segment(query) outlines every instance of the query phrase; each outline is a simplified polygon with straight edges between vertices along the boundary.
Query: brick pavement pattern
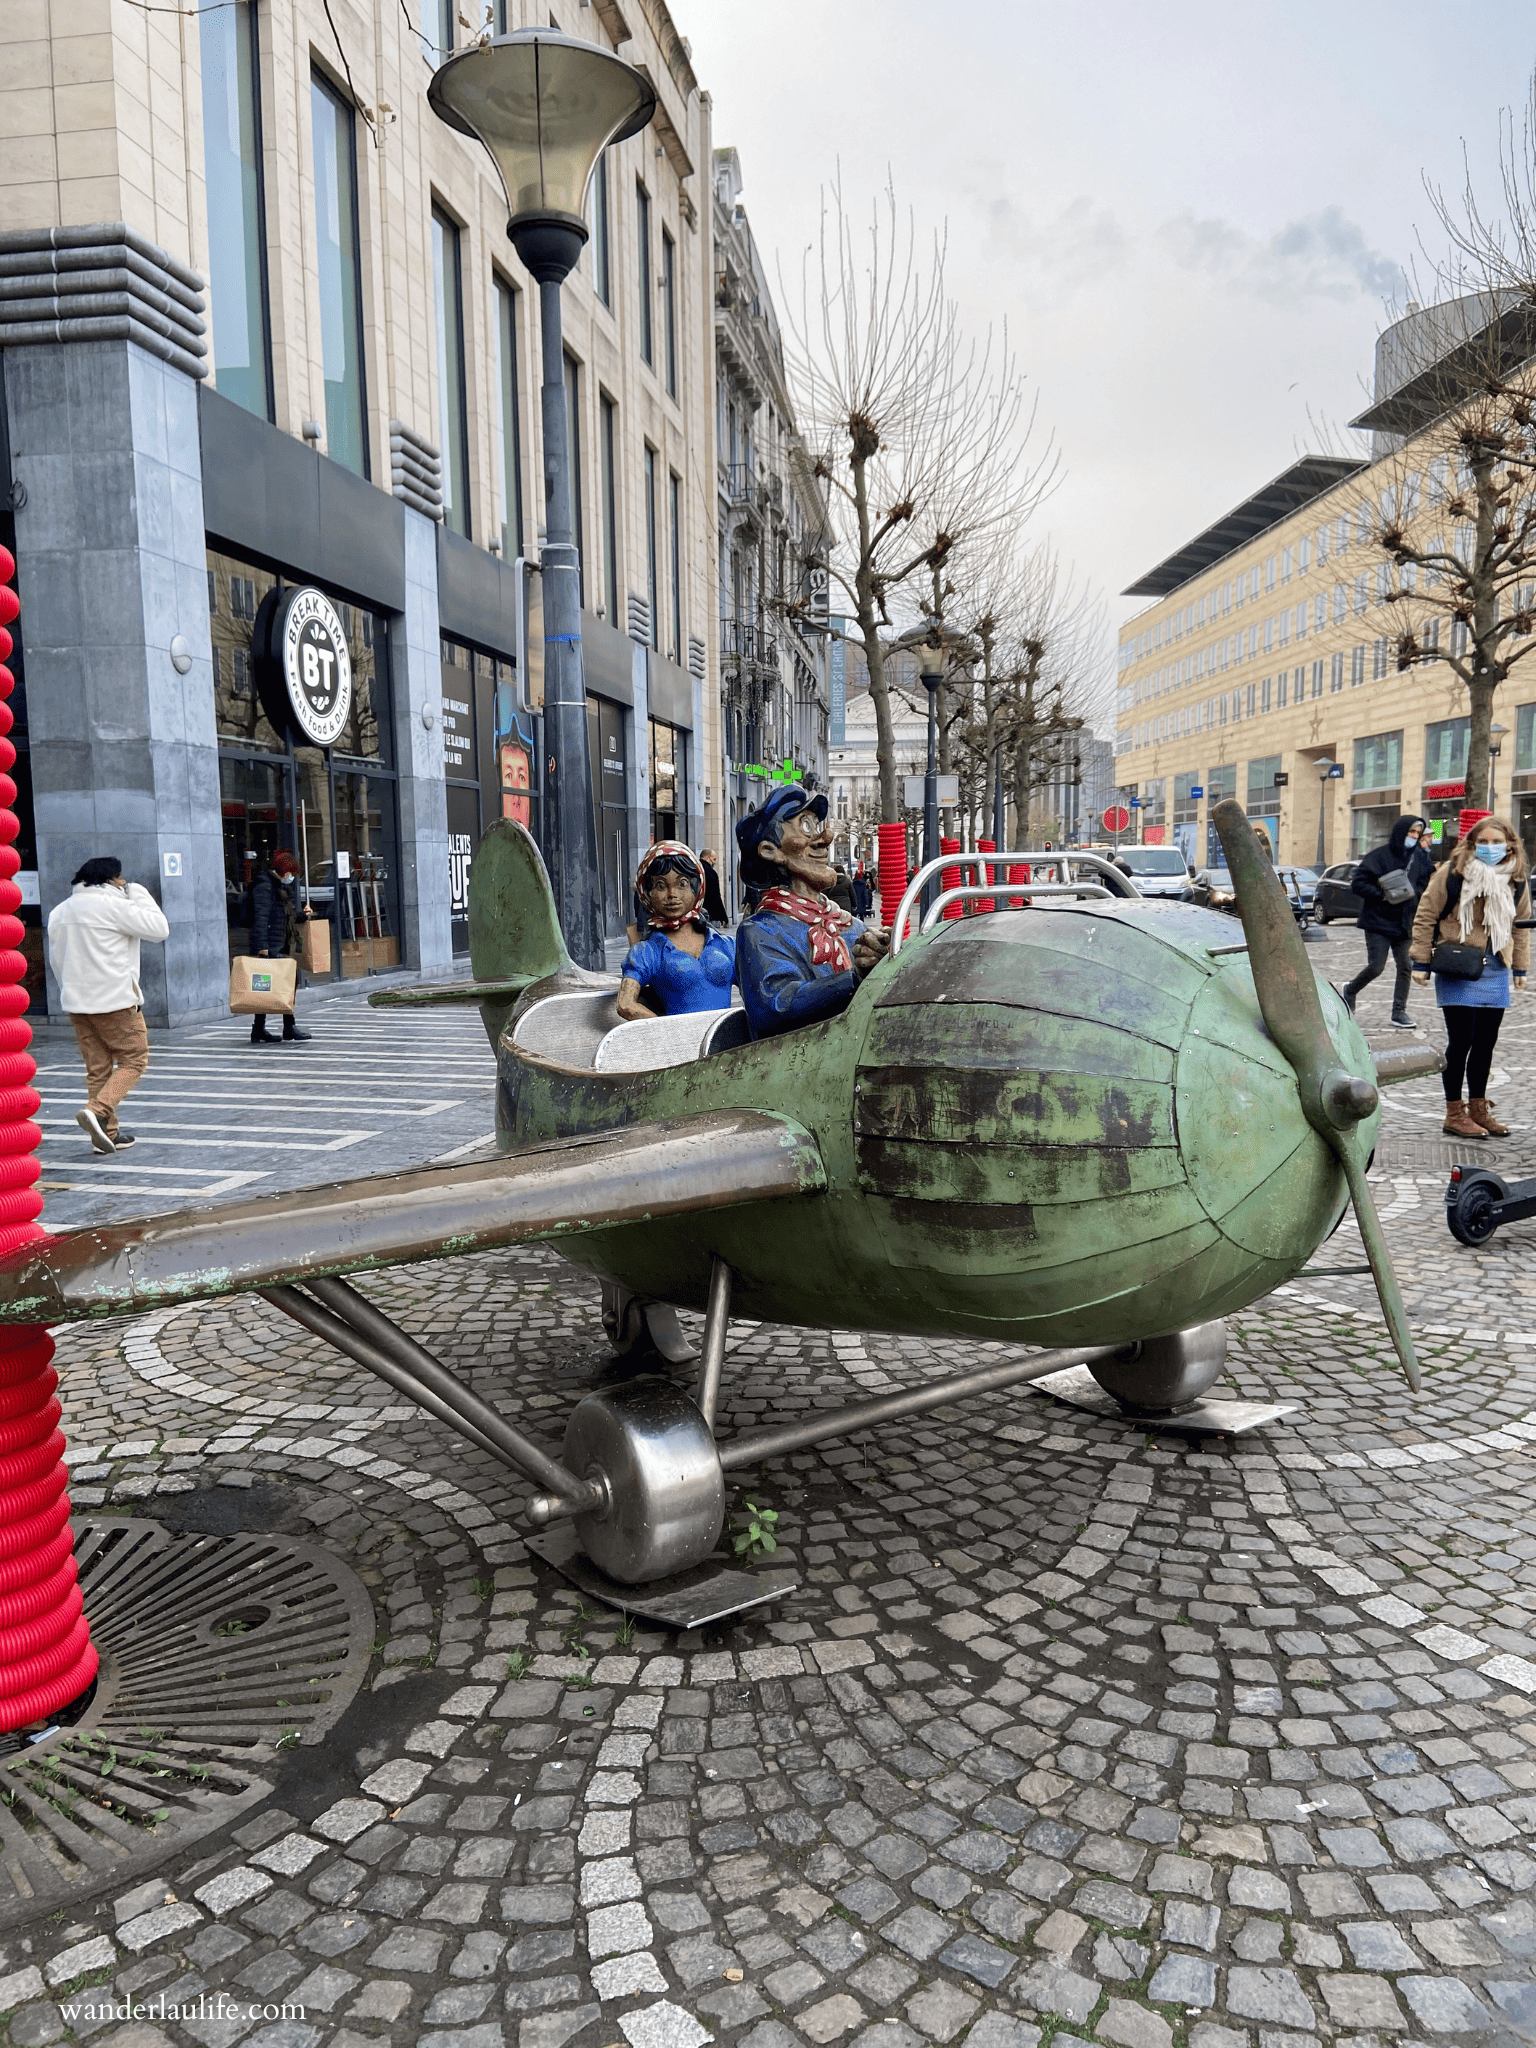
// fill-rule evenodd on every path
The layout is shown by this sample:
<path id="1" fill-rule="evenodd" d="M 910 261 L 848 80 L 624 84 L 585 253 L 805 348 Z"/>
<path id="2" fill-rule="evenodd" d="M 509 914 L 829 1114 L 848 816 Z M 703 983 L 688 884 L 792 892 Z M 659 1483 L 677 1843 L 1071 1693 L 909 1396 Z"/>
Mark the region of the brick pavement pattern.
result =
<path id="1" fill-rule="evenodd" d="M 99 1893 L 2 1939 L 0 2003 L 15 2048 L 75 2037 L 119 2048 L 352 2048 L 384 2040 L 436 2048 L 789 2048 L 966 2042 L 968 2048 L 1353 2048 L 1536 2040 L 1536 1510 L 1536 1302 L 1519 1227 L 1469 1253 L 1444 1230 L 1437 1175 L 1394 1165 L 1437 1092 L 1415 1083 L 1388 1117 L 1374 1180 L 1426 1366 L 1421 1400 L 1402 1388 L 1365 1278 L 1301 1279 L 1233 1321 L 1228 1391 L 1305 1404 L 1259 1437 L 1191 1444 L 1006 1392 L 779 1461 L 737 1490 L 772 1505 L 803 1586 L 784 1606 L 702 1635 L 668 1636 L 582 1602 L 519 1541 L 521 1483 L 253 1300 L 67 1332 L 59 1345 L 78 1506 L 205 1529 L 235 1522 L 305 1534 L 342 1556 L 371 1589 L 379 1624 L 369 1686 L 321 1747 L 285 1755 L 269 1802 L 124 1891 Z M 569 1405 L 606 1365 L 595 1287 L 546 1250 L 378 1275 L 366 1290 L 533 1434 L 557 1442 Z M 734 1324 L 722 1406 L 727 1430 L 953 1371 L 989 1348 Z M 1536 1111 L 1536 1061 L 1518 1011 L 1500 1051 L 1504 1112 Z M 1316 1263 L 1358 1265 L 1358 1239 L 1346 1224 Z M 1358 935 L 1328 945 L 1347 973 Z"/>

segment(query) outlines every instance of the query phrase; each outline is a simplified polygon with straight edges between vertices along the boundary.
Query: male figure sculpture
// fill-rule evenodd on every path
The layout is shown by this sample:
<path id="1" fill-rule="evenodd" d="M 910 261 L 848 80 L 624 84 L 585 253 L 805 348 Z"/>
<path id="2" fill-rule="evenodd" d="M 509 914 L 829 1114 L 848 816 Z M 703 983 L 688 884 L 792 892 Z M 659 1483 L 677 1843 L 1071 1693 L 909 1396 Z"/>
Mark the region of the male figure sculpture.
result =
<path id="1" fill-rule="evenodd" d="M 738 929 L 736 973 L 753 1038 L 767 1037 L 835 1015 L 846 1008 L 862 978 L 878 964 L 888 950 L 889 932 L 854 919 L 830 902 L 824 892 L 836 879 L 829 852 L 832 836 L 825 793 L 810 794 L 797 785 L 781 786 L 736 825 L 741 877 L 752 907 Z"/>

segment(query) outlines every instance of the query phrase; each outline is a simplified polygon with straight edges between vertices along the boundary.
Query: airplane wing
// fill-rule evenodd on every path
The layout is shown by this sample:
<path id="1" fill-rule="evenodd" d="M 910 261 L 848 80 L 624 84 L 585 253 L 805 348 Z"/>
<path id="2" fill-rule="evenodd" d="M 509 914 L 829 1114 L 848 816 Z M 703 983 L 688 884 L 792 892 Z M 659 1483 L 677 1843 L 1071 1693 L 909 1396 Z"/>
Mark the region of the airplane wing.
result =
<path id="1" fill-rule="evenodd" d="M 183 1302 L 577 1234 L 611 1224 L 822 1192 L 827 1178 L 814 1137 L 789 1117 L 749 1111 L 716 1111 L 552 1142 L 477 1165 L 441 1166 L 270 1195 L 234 1205 L 199 1208 L 37 1240 L 0 1261 L 0 1322 L 57 1322 L 156 1309 Z"/>

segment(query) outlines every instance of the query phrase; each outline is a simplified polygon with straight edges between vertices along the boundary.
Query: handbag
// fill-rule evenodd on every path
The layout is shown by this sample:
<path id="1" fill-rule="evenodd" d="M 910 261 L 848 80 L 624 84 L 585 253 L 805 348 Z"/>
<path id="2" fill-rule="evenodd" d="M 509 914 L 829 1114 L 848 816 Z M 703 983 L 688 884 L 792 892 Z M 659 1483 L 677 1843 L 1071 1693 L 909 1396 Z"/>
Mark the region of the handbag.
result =
<path id="1" fill-rule="evenodd" d="M 264 958 L 239 955 L 231 963 L 229 990 L 229 1007 L 232 1015 L 291 1015 L 295 1007 L 297 964 L 292 958 Z"/>
<path id="2" fill-rule="evenodd" d="M 1475 980 L 1482 977 L 1487 957 L 1486 948 L 1462 942 L 1442 942 L 1433 947 L 1430 963 L 1431 972 L 1460 980 Z"/>
<path id="3" fill-rule="evenodd" d="M 1412 881 L 1405 870 L 1399 869 L 1383 873 L 1378 879 L 1378 885 L 1384 900 L 1389 906 L 1398 907 L 1412 900 L 1416 893 Z"/>

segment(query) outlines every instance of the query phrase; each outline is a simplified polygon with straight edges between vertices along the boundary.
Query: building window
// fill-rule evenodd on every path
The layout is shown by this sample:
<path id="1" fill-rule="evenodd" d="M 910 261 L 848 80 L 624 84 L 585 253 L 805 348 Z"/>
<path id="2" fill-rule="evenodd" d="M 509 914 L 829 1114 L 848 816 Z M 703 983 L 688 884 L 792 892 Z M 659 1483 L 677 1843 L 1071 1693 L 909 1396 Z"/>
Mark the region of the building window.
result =
<path id="1" fill-rule="evenodd" d="M 607 154 L 606 150 L 599 155 L 592 177 L 592 222 L 591 245 L 594 289 L 604 306 L 611 306 L 611 233 Z"/>
<path id="2" fill-rule="evenodd" d="M 1450 653 L 1453 658 L 1464 659 L 1468 652 L 1469 636 L 1467 622 L 1455 618 L 1451 623 L 1450 642 Z"/>
<path id="3" fill-rule="evenodd" d="M 1282 670 L 1279 675 L 1277 683 L 1277 708 L 1284 709 L 1287 703 L 1289 677 L 1287 671 Z"/>
<path id="4" fill-rule="evenodd" d="M 683 549 L 682 524 L 682 486 L 680 477 L 675 473 L 669 473 L 669 509 L 671 628 L 670 658 L 681 666 L 683 645 L 682 615 Z"/>
<path id="5" fill-rule="evenodd" d="M 453 50 L 456 7 L 456 0 L 423 0 L 421 14 L 423 43 L 430 41 L 431 54 L 424 50 L 427 60 L 435 65 L 442 62 Z"/>
<path id="6" fill-rule="evenodd" d="M 567 352 L 564 358 L 564 377 L 570 484 L 570 513 L 573 539 L 577 555 L 579 604 L 585 606 L 584 496 L 582 478 L 582 440 L 580 428 L 580 371 L 576 360 Z"/>
<path id="7" fill-rule="evenodd" d="M 1387 676 L 1389 665 L 1389 643 L 1385 637 L 1376 637 L 1373 643 L 1373 680 L 1382 680 Z"/>
<path id="8" fill-rule="evenodd" d="M 678 394 L 678 366 L 676 288 L 676 245 L 671 235 L 663 229 L 662 241 L 661 294 L 662 326 L 665 390 L 675 399 Z"/>
<path id="9" fill-rule="evenodd" d="M 617 529 L 616 445 L 617 439 L 615 402 L 605 393 L 600 395 L 599 407 L 600 429 L 600 473 L 602 536 L 603 604 L 608 623 L 622 629 L 619 614 L 619 571 Z"/>
<path id="10" fill-rule="evenodd" d="M 1274 776 L 1281 770 L 1281 756 L 1275 755 L 1249 761 L 1247 771 L 1247 809 L 1249 816 L 1277 816 L 1280 808 L 1280 794 L 1274 783 Z"/>
<path id="11" fill-rule="evenodd" d="M 1272 708 L 1272 678 L 1264 678 L 1260 686 L 1260 709 L 1262 713 L 1268 713 Z"/>
<path id="12" fill-rule="evenodd" d="M 1463 716 L 1428 724 L 1425 735 L 1424 783 L 1464 782 L 1468 762 L 1470 718 Z M 1517 767 L 1519 750 L 1519 729 L 1517 723 Z"/>
<path id="13" fill-rule="evenodd" d="M 659 649 L 660 643 L 658 613 L 659 605 L 658 514 L 657 499 L 657 453 L 648 443 L 644 449 L 644 477 L 647 562 L 648 635 L 650 646 Z"/>
<path id="14" fill-rule="evenodd" d="M 1299 641 L 1305 638 L 1308 630 L 1308 603 L 1304 600 L 1295 607 L 1295 639 Z"/>
<path id="15" fill-rule="evenodd" d="M 639 339 L 641 359 L 648 364 L 654 363 L 654 349 L 651 261 L 651 200 L 643 185 L 637 185 L 637 248 L 639 269 L 640 319 Z"/>
<path id="16" fill-rule="evenodd" d="M 1341 692 L 1344 686 L 1344 654 L 1341 649 L 1331 655 L 1330 692 L 1335 693 Z"/>
<path id="17" fill-rule="evenodd" d="M 369 475 L 355 148 L 355 118 L 352 110 L 319 75 L 312 75 L 311 90 L 318 272 L 325 407 L 326 454 L 363 477 Z"/>
<path id="18" fill-rule="evenodd" d="M 1536 769 L 1536 703 L 1519 705 L 1516 709 L 1516 747 L 1514 767 L 1516 772 L 1529 773 Z"/>
<path id="19" fill-rule="evenodd" d="M 496 468 L 501 491 L 501 530 L 503 558 L 510 562 L 522 553 L 522 510 L 520 424 L 517 342 L 517 294 L 511 286 L 498 279 L 495 285 L 498 361 L 496 429 Z"/>
<path id="20" fill-rule="evenodd" d="M 1381 790 L 1401 786 L 1402 730 L 1393 732 L 1367 736 L 1354 741 L 1354 789 L 1366 791 Z"/>
<path id="21" fill-rule="evenodd" d="M 439 437 L 442 454 L 442 488 L 445 525 L 468 539 L 471 529 L 468 489 L 469 459 L 460 237 L 458 227 L 434 206 L 431 217 L 437 353 Z"/>
<path id="22" fill-rule="evenodd" d="M 1365 648 L 1362 642 L 1351 649 L 1351 688 L 1363 686 L 1365 679 Z"/>
<path id="23" fill-rule="evenodd" d="M 224 8 L 203 13 L 199 21 L 203 115 L 203 144 L 209 251 L 209 293 L 216 389 L 244 409 L 269 420 L 275 417 L 271 362 L 263 188 L 257 12 L 249 0 L 234 0 Z"/>

